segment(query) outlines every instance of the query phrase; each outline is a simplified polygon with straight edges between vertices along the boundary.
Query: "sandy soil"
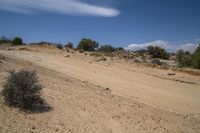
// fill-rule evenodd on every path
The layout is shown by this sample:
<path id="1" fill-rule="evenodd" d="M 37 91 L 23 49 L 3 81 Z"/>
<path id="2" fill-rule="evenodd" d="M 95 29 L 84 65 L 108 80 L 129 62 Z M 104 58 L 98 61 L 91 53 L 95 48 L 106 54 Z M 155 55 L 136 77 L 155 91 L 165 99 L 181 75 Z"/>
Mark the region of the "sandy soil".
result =
<path id="1" fill-rule="evenodd" d="M 4 105 L 1 97 L 0 104 L 0 132 L 20 132 L 73 132 L 75 133 L 80 132 L 91 133 L 95 132 L 104 133 L 111 133 L 156 132 L 200 132 L 200 77 L 184 73 L 180 73 L 176 72 L 176 75 L 171 76 L 167 75 L 169 70 L 165 70 L 146 67 L 142 65 L 127 61 L 119 60 L 110 60 L 102 62 L 97 61 L 92 57 L 79 53 L 69 53 L 62 51 L 53 49 L 45 48 L 28 47 L 28 49 L 20 50 L 0 50 L 0 53 L 7 57 L 7 61 L 0 64 L 0 83 L 2 84 L 7 74 L 7 70 L 14 69 L 18 69 L 26 67 L 37 70 L 44 88 L 42 94 L 53 110 L 44 113 L 32 114 L 21 113 L 16 109 L 10 108 Z M 65 57 L 65 55 L 70 55 L 70 57 Z M 104 89 L 109 87 L 109 90 Z"/>

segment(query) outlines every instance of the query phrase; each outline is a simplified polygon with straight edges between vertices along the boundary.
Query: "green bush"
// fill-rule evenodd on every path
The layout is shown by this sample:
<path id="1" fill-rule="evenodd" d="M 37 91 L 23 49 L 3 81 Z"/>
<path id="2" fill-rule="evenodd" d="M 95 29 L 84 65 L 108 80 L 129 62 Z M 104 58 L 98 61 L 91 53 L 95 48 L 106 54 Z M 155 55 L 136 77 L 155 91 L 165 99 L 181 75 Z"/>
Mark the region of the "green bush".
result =
<path id="1" fill-rule="evenodd" d="M 177 58 L 178 66 L 181 67 L 190 67 L 191 66 L 191 62 L 192 60 L 190 52 L 186 52 L 188 51 L 184 52 L 183 50 L 178 50 L 177 53 Z"/>
<path id="2" fill-rule="evenodd" d="M 73 43 L 69 42 L 64 46 L 67 48 L 73 49 Z"/>
<path id="3" fill-rule="evenodd" d="M 8 37 L 1 36 L 0 39 L 0 44 L 4 44 L 5 43 L 6 44 L 11 43 L 11 39 L 6 38 Z"/>
<path id="4" fill-rule="evenodd" d="M 59 49 L 63 49 L 63 45 L 61 44 L 53 44 Z"/>
<path id="5" fill-rule="evenodd" d="M 40 41 L 42 42 L 34 42 L 29 44 L 32 45 L 40 45 L 38 46 L 47 45 L 52 45 L 52 43 L 44 41 Z"/>
<path id="6" fill-rule="evenodd" d="M 152 57 L 153 58 L 170 59 L 169 58 L 169 54 L 165 51 L 166 50 L 158 46 L 148 46 L 147 51 Z"/>
<path id="7" fill-rule="evenodd" d="M 200 54 L 194 54 L 192 57 L 192 67 L 198 69 L 200 69 Z"/>
<path id="8" fill-rule="evenodd" d="M 10 71 L 10 73 L 5 84 L 4 83 L 3 88 L 2 95 L 4 96 L 5 102 L 7 105 L 22 109 L 20 110 L 24 110 L 34 111 L 38 108 L 35 107 L 40 107 L 44 104 L 44 100 L 40 98 L 40 92 L 42 88 L 42 87 L 39 82 L 38 78 L 35 71 L 25 70 L 21 70 L 17 72 L 15 71 Z"/>
<path id="9" fill-rule="evenodd" d="M 124 51 L 124 48 L 122 47 L 116 47 L 115 49 L 120 51 Z"/>
<path id="10" fill-rule="evenodd" d="M 200 43 L 199 45 L 192 56 L 192 67 L 198 69 L 200 69 Z"/>
<path id="11" fill-rule="evenodd" d="M 22 40 L 23 39 L 19 37 L 15 37 L 12 41 L 12 45 L 22 45 L 23 44 Z"/>
<path id="12" fill-rule="evenodd" d="M 99 45 L 98 42 L 94 41 L 90 39 L 82 39 L 79 43 L 77 47 L 77 49 L 81 50 L 79 49 L 81 49 L 85 51 L 93 51 L 97 48 L 98 48 Z"/>
<path id="13" fill-rule="evenodd" d="M 199 45 L 196 50 L 195 50 L 193 54 L 191 54 L 188 52 L 186 51 L 185 53 L 183 50 L 179 50 L 177 53 L 177 60 L 179 67 L 191 67 L 196 69 L 200 69 L 200 43 Z"/>
<path id="14" fill-rule="evenodd" d="M 113 52 L 117 50 L 113 47 L 114 46 L 109 45 L 102 45 L 98 50 L 98 51 L 103 52 Z"/>
<path id="15" fill-rule="evenodd" d="M 80 53 L 84 53 L 84 50 L 80 49 L 79 51 Z"/>

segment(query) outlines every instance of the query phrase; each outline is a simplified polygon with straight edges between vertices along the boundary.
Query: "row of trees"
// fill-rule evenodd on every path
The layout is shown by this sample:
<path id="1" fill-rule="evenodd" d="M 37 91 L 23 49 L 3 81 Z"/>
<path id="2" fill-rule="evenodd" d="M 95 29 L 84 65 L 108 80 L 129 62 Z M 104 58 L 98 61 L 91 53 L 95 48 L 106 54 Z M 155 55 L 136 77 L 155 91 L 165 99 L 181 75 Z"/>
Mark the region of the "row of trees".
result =
<path id="1" fill-rule="evenodd" d="M 92 51 L 107 52 L 113 52 L 119 50 L 125 50 L 121 47 L 114 47 L 110 45 L 101 45 L 99 48 L 99 43 L 93 40 L 87 38 L 83 38 L 85 39 L 82 39 L 79 43 L 76 48 L 77 50 Z M 65 47 L 72 48 L 73 48 L 73 44 L 69 42 L 66 46 L 65 44 Z"/>
<path id="2" fill-rule="evenodd" d="M 78 45 L 76 49 L 80 50 L 89 51 L 94 51 L 96 50 L 100 52 L 113 52 L 119 50 L 125 50 L 121 47 L 114 47 L 110 45 L 101 45 L 99 48 L 99 43 L 90 39 L 87 39 L 85 38 L 81 40 Z"/>
<path id="3" fill-rule="evenodd" d="M 102 52 L 113 52 L 119 50 L 125 50 L 121 47 L 116 47 L 116 48 L 110 45 L 101 45 L 99 48 L 99 43 L 93 40 L 87 38 L 83 38 L 79 43 L 75 49 L 79 50 L 90 51 L 94 51 L 96 50 Z M 0 44 L 7 44 L 18 45 L 22 45 L 23 43 L 22 39 L 21 37 L 9 38 L 3 36 L 1 37 L 0 38 Z M 51 45 L 55 45 L 57 48 L 62 49 L 63 47 L 63 46 L 62 44 L 53 43 L 42 41 L 43 42 L 33 43 L 29 43 L 32 45 L 45 45 L 43 44 Z M 64 47 L 70 48 L 72 49 L 74 48 L 73 43 L 69 42 L 68 42 Z"/>
<path id="4" fill-rule="evenodd" d="M 22 45 L 23 43 L 22 38 L 18 37 L 12 38 L 14 39 L 10 38 L 8 38 L 3 36 L 1 37 L 0 38 L 0 44 L 7 44 L 18 45 Z"/>

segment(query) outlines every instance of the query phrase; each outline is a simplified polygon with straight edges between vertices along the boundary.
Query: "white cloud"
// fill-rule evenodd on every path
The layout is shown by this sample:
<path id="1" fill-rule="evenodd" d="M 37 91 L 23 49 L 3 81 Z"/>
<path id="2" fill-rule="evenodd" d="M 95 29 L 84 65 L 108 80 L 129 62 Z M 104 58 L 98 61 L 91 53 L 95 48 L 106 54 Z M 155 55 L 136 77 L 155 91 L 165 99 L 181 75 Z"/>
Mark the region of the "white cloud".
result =
<path id="1" fill-rule="evenodd" d="M 133 44 L 127 45 L 129 46 L 125 48 L 128 50 L 130 50 L 135 51 L 145 49 L 149 46 L 151 45 L 155 46 L 159 46 L 163 48 L 167 48 L 168 44 L 169 43 L 161 40 L 157 40 L 155 41 L 149 42 L 137 44 Z"/>
<path id="2" fill-rule="evenodd" d="M 200 41 L 200 38 L 196 38 L 196 39 L 193 40 L 195 41 Z"/>
<path id="3" fill-rule="evenodd" d="M 34 13 L 37 11 L 41 11 L 57 13 L 61 14 L 80 15 L 100 16 L 105 17 L 114 17 L 119 15 L 120 13 L 120 11 L 116 9 L 105 7 L 88 4 L 79 0 L 0 0 L 0 9 L 19 13 L 25 13 L 27 14 Z"/>
<path id="4" fill-rule="evenodd" d="M 170 43 L 169 43 L 165 41 L 160 40 L 156 40 L 156 41 L 149 42 L 137 44 L 132 44 L 128 45 L 125 49 L 127 50 L 134 51 L 145 49 L 149 46 L 151 45 L 154 46 L 158 46 L 163 48 L 170 52 L 175 52 L 180 49 L 181 49 L 185 51 L 194 52 L 198 46 L 197 44 L 193 43 L 188 43 L 181 45 Z"/>
<path id="5" fill-rule="evenodd" d="M 182 45 L 178 48 L 181 49 L 185 51 L 194 52 L 195 50 L 198 46 L 197 44 L 192 43 L 189 43 Z"/>

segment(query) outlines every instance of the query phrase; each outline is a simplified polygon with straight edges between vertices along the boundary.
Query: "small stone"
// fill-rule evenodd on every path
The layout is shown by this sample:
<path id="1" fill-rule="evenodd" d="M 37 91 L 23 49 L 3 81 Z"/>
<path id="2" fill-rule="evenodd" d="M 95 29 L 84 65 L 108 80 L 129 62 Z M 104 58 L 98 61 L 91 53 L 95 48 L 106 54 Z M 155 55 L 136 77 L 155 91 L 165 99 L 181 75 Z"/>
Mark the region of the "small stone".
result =
<path id="1" fill-rule="evenodd" d="M 177 75 L 175 74 L 177 73 L 170 71 L 166 74 L 171 76 L 173 75 Z"/>
<path id="2" fill-rule="evenodd" d="M 107 61 L 107 58 L 103 57 L 100 58 L 95 60 L 98 61 Z"/>
<path id="3" fill-rule="evenodd" d="M 107 91 L 111 90 L 107 87 L 107 88 L 104 89 Z"/>
<path id="4" fill-rule="evenodd" d="M 69 58 L 70 56 L 71 55 L 66 55 L 63 57 Z"/>
<path id="5" fill-rule="evenodd" d="M 32 129 L 36 129 L 36 127 L 34 126 L 32 126 Z"/>

